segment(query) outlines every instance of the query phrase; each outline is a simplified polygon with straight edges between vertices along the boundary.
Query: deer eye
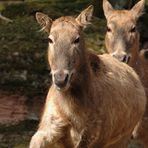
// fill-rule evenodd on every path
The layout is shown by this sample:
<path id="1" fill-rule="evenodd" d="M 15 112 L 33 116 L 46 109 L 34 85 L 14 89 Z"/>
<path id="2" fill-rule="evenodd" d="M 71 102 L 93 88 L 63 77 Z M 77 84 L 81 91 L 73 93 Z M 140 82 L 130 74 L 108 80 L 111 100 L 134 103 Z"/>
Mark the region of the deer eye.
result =
<path id="1" fill-rule="evenodd" d="M 136 32 L 136 27 L 134 27 L 129 31 L 132 33 Z"/>
<path id="2" fill-rule="evenodd" d="M 80 40 L 80 38 L 78 37 L 74 40 L 74 44 L 78 44 Z"/>
<path id="3" fill-rule="evenodd" d="M 52 44 L 53 42 L 54 41 L 50 38 L 48 38 L 48 43 Z"/>
<path id="4" fill-rule="evenodd" d="M 108 31 L 106 32 L 111 32 L 111 28 L 107 26 L 106 30 Z"/>

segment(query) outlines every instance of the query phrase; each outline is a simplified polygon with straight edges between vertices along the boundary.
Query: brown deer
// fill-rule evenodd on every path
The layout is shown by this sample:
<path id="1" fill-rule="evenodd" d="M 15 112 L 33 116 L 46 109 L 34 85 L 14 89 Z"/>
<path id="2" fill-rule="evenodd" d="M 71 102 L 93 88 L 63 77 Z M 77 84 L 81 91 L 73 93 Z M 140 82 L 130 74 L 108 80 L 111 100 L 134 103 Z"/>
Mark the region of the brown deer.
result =
<path id="1" fill-rule="evenodd" d="M 42 26 L 42 30 L 45 30 L 49 35 L 49 39 L 48 58 L 52 76 L 52 85 L 49 90 L 46 100 L 45 106 L 38 130 L 32 138 L 30 144 L 30 148 L 45 148 L 43 147 L 53 148 L 55 144 L 59 144 L 60 147 L 71 148 L 126 148 L 134 128 L 141 119 L 145 110 L 146 99 L 144 89 L 137 75 L 132 68 L 125 64 L 120 62 L 109 55 L 103 55 L 97 56 L 86 49 L 83 34 L 83 28 L 89 24 L 93 11 L 93 6 L 89 6 L 88 8 L 81 12 L 79 16 L 75 18 L 70 16 L 61 17 L 53 21 L 45 14 L 41 13 L 37 13 L 36 16 L 38 23 Z"/>
<path id="2" fill-rule="evenodd" d="M 139 33 L 137 29 L 137 23 L 138 19 L 142 13 L 144 8 L 145 1 L 143 0 L 139 0 L 131 10 L 115 10 L 108 1 L 109 0 L 104 0 L 103 3 L 103 7 L 105 16 L 107 20 L 107 30 L 105 38 L 105 44 L 108 51 L 112 56 L 116 58 L 120 61 L 127 63 L 136 70 L 145 88 L 147 99 L 148 101 L 148 50 L 141 50 L 140 52 L 139 43 Z M 145 115 L 140 127 L 138 131 L 134 135 L 141 141 L 142 141 L 145 146 L 148 147 L 148 106 L 147 104 Z"/>

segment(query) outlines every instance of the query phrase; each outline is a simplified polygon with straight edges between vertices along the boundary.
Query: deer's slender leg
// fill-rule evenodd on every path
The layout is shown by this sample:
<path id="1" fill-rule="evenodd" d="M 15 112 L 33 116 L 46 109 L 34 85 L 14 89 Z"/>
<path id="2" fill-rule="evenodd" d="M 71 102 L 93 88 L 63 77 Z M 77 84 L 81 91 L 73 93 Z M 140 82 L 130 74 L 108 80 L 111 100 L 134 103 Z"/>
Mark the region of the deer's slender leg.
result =
<path id="1" fill-rule="evenodd" d="M 47 101 L 49 103 L 46 103 L 44 112 L 42 118 L 41 122 L 40 123 L 39 128 L 32 138 L 30 144 L 29 148 L 46 148 L 47 145 L 50 145 L 47 147 L 51 148 L 50 147 L 52 148 L 54 144 L 58 142 L 58 140 L 59 140 L 63 137 L 65 133 L 65 129 L 67 128 L 67 122 L 63 120 L 56 110 L 55 106 L 51 103 L 51 104 Z"/>

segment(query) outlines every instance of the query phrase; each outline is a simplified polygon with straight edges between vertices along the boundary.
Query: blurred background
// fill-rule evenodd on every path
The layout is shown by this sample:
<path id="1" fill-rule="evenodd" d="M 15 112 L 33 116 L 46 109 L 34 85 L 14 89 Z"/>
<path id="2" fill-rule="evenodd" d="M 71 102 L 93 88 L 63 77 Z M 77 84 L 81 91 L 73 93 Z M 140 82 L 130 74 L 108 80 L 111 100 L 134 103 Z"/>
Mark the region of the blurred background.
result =
<path id="1" fill-rule="evenodd" d="M 91 4 L 95 5 L 94 17 L 91 25 L 85 30 L 87 49 L 94 50 L 99 54 L 105 53 L 104 41 L 104 37 L 106 29 L 106 21 L 103 14 L 102 5 L 102 0 L 10 0 L 0 1 L 0 148 L 27 148 L 31 137 L 37 128 L 39 120 L 44 104 L 45 98 L 51 83 L 50 70 L 47 61 L 47 33 L 39 32 L 40 28 L 35 19 L 35 13 L 39 11 L 48 14 L 53 19 L 65 15 L 78 15 L 81 11 Z M 139 29 L 141 36 L 140 40 L 141 42 L 141 48 L 147 48 L 148 42 L 148 0 L 146 0 L 145 14 L 139 19 Z M 129 9 L 139 0 L 110 0 L 115 9 Z"/>

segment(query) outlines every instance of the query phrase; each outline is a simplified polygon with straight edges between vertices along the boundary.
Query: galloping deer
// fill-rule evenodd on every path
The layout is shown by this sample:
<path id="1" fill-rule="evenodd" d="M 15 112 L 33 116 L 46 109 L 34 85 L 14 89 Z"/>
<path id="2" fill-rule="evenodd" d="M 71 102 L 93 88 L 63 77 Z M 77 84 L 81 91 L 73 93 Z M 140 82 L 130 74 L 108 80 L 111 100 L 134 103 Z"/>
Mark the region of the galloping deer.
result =
<path id="1" fill-rule="evenodd" d="M 133 129 L 141 119 L 145 109 L 146 99 L 144 89 L 137 75 L 132 68 L 125 64 L 120 62 L 109 55 L 103 55 L 97 56 L 86 49 L 83 34 L 83 28 L 89 24 L 93 11 L 93 7 L 90 6 L 80 13 L 78 17 L 75 18 L 70 16 L 61 17 L 53 21 L 45 14 L 41 13 L 37 13 L 36 16 L 38 23 L 42 26 L 42 30 L 45 30 L 49 35 L 49 39 L 48 58 L 52 76 L 52 85 L 49 90 L 47 97 L 45 106 L 38 130 L 32 138 L 30 144 L 30 148 L 42 148 L 46 147 L 53 148 L 56 143 L 66 148 L 120 148 L 126 148 L 128 141 L 132 134 Z"/>
<path id="2" fill-rule="evenodd" d="M 120 61 L 127 63 L 132 67 L 133 67 L 140 77 L 145 89 L 147 97 L 147 101 L 148 99 L 148 50 L 141 50 L 140 52 L 139 43 L 139 33 L 137 29 L 137 23 L 138 19 L 142 13 L 144 8 L 145 1 L 143 0 L 139 0 L 139 2 L 130 10 L 115 10 L 108 1 L 109 0 L 104 0 L 103 3 L 103 7 L 105 16 L 107 20 L 107 30 L 105 40 L 105 44 L 108 51 L 112 56 L 116 58 Z M 144 145 L 148 147 L 148 106 L 147 104 L 145 115 L 142 122 L 141 126 L 137 132 L 138 133 L 134 132 L 136 137 L 143 142 Z"/>

